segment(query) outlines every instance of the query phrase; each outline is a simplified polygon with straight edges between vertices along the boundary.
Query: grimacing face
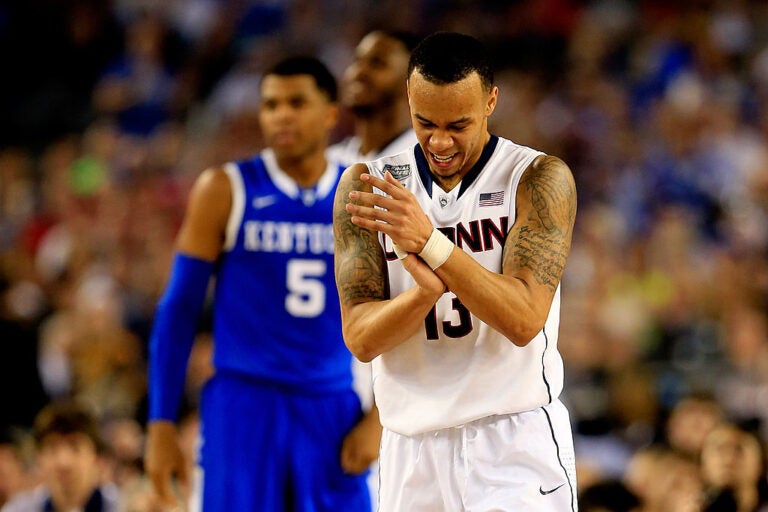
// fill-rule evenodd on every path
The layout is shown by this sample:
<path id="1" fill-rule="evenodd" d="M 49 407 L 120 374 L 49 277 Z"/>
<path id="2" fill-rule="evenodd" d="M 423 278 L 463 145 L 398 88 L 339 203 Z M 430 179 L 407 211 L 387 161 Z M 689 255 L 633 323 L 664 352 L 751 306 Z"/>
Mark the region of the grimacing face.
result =
<path id="1" fill-rule="evenodd" d="M 263 80 L 261 86 L 261 99 L 259 111 L 259 121 L 266 145 L 274 150 L 278 160 L 299 160 L 316 151 L 322 151 L 327 141 L 329 134 L 338 119 L 338 108 L 317 86 L 313 77 L 309 75 L 298 75 L 288 76 L 268 75 Z"/>
<path id="2" fill-rule="evenodd" d="M 354 60 L 346 70 L 343 79 L 342 101 L 347 106 L 362 112 L 368 110 L 372 111 L 379 107 L 394 104 L 405 92 L 405 82 L 407 73 L 409 54 L 408 50 L 402 42 L 381 32 L 372 32 L 364 37 L 355 49 Z"/>
<path id="3" fill-rule="evenodd" d="M 478 74 L 474 72 L 458 82 L 442 85 L 431 83 L 416 68 L 408 79 L 408 94 L 412 123 L 420 145 L 429 164 L 430 169 L 439 183 L 446 191 L 456 186 L 478 160 L 490 136 L 487 130 L 487 120 L 495 108 L 498 95 L 498 88 L 494 86 L 490 91 L 486 91 Z"/>

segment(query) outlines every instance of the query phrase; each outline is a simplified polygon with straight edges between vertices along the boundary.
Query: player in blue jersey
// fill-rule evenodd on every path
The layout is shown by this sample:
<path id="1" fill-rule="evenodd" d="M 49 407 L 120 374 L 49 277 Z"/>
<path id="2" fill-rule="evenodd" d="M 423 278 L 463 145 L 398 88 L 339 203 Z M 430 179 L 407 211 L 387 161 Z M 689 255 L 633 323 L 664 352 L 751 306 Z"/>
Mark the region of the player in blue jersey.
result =
<path id="1" fill-rule="evenodd" d="M 215 376 L 205 385 L 201 399 L 201 427 L 202 511 L 371 511 L 365 469 L 377 455 L 379 428 L 376 409 L 364 416 L 352 385 L 351 356 L 342 339 L 339 305 L 333 273 L 332 201 L 342 168 L 326 161 L 324 151 L 338 115 L 336 82 L 325 66 L 315 58 L 297 57 L 280 61 L 262 78 L 259 120 L 267 148 L 252 159 L 204 171 L 195 183 L 178 238 L 171 276 L 158 308 L 150 345 L 149 422 L 145 465 L 157 495 L 165 503 L 173 502 L 171 483 L 174 473 L 182 484 L 187 481 L 174 424 L 184 381 L 186 365 L 209 282 L 214 275 L 213 324 Z"/>

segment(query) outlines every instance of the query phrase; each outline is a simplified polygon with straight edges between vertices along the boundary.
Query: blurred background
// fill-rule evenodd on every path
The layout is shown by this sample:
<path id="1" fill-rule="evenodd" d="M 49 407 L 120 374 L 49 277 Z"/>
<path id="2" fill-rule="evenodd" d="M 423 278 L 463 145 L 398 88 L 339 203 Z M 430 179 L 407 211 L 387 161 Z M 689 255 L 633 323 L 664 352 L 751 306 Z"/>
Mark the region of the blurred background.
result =
<path id="1" fill-rule="evenodd" d="M 484 40 L 496 58 L 500 101 L 491 121 L 492 132 L 565 159 L 575 175 L 580 201 L 572 252 L 564 275 L 560 347 L 567 368 L 563 400 L 572 413 L 581 490 L 600 489 L 585 498 L 583 509 L 621 483 L 650 511 L 702 510 L 715 490 L 743 483 L 717 484 L 717 471 L 752 482 L 759 496 L 765 496 L 765 444 L 768 434 L 768 2 L 753 0 L 622 1 L 530 0 L 38 0 L 34 2 L 0 2 L 0 207 L 0 500 L 37 481 L 27 433 L 36 413 L 51 400 L 75 396 L 88 402 L 97 413 L 108 443 L 104 473 L 133 500 L 140 489 L 145 414 L 147 341 L 155 306 L 169 269 L 173 244 L 191 183 L 206 166 L 251 155 L 262 147 L 256 116 L 260 73 L 275 57 L 298 52 L 316 55 L 340 78 L 360 38 L 373 27 L 404 29 L 423 36 L 437 30 L 463 31 Z M 190 454 L 194 445 L 196 393 L 210 373 L 210 339 L 204 325 L 192 356 L 187 393 Z M 724 449 L 715 435 L 725 421 L 740 435 Z M 732 464 L 756 455 L 758 468 L 743 476 Z M 351 132 L 351 117 L 346 115 L 335 132 L 336 141 Z"/>

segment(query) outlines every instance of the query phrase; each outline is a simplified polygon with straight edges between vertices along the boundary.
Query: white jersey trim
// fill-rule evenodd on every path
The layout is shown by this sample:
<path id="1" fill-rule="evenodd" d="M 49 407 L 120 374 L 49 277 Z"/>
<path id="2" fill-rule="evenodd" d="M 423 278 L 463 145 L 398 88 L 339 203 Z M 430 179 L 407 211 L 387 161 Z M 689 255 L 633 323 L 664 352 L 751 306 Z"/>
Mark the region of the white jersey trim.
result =
<path id="1" fill-rule="evenodd" d="M 292 199 L 299 199 L 302 194 L 302 190 L 293 178 L 280 168 L 278 164 L 273 150 L 268 148 L 262 151 L 261 155 L 267 172 L 274 185 L 282 192 Z M 339 173 L 339 168 L 338 163 L 327 159 L 327 163 L 326 168 L 316 185 L 313 192 L 305 190 L 305 196 L 308 191 L 314 197 L 301 197 L 301 199 L 308 203 L 323 199 L 334 190 L 334 186 Z"/>
<path id="2" fill-rule="evenodd" d="M 239 167 L 234 163 L 231 162 L 224 165 L 224 170 L 228 177 L 229 177 L 232 195 L 232 205 L 227 223 L 225 236 L 224 251 L 229 251 L 233 249 L 236 243 L 239 229 L 243 217 L 245 206 L 245 192 L 243 180 Z"/>
<path id="3" fill-rule="evenodd" d="M 339 165 L 328 160 L 326 170 L 317 183 L 316 190 L 317 199 L 319 200 L 323 199 L 335 190 L 335 186 L 340 170 Z"/>
<path id="4" fill-rule="evenodd" d="M 292 199 L 298 199 L 299 195 L 299 188 L 296 182 L 289 176 L 278 166 L 273 149 L 266 149 L 260 152 L 267 172 L 270 178 L 277 188 Z"/>

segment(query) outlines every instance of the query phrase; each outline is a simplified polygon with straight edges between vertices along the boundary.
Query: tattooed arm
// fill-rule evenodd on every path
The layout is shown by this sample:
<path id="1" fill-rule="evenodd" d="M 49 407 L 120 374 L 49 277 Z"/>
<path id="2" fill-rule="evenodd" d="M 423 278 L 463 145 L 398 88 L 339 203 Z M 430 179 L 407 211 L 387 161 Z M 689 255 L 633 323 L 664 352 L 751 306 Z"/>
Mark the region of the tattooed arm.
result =
<path id="1" fill-rule="evenodd" d="M 353 224 L 351 215 L 347 210 L 350 192 L 357 191 L 371 192 L 371 186 L 360 180 L 360 175 L 368 170 L 364 164 L 357 164 L 345 170 L 337 189 L 334 202 L 335 276 L 341 304 L 342 322 L 345 342 L 352 353 L 363 362 L 368 361 L 400 344 L 418 329 L 423 327 L 424 318 L 444 291 L 444 285 L 430 269 L 414 255 L 410 255 L 402 262 L 417 281 L 418 285 L 390 300 L 386 262 L 378 240 L 378 233 Z"/>
<path id="2" fill-rule="evenodd" d="M 516 217 L 505 242 L 502 274 L 495 274 L 484 269 L 463 251 L 453 250 L 450 258 L 436 270 L 437 275 L 471 312 L 519 346 L 524 346 L 540 331 L 546 320 L 550 306 L 563 272 L 570 249 L 576 209 L 576 193 L 574 181 L 569 168 L 559 158 L 544 155 L 537 158 L 524 173 L 517 190 Z"/>

